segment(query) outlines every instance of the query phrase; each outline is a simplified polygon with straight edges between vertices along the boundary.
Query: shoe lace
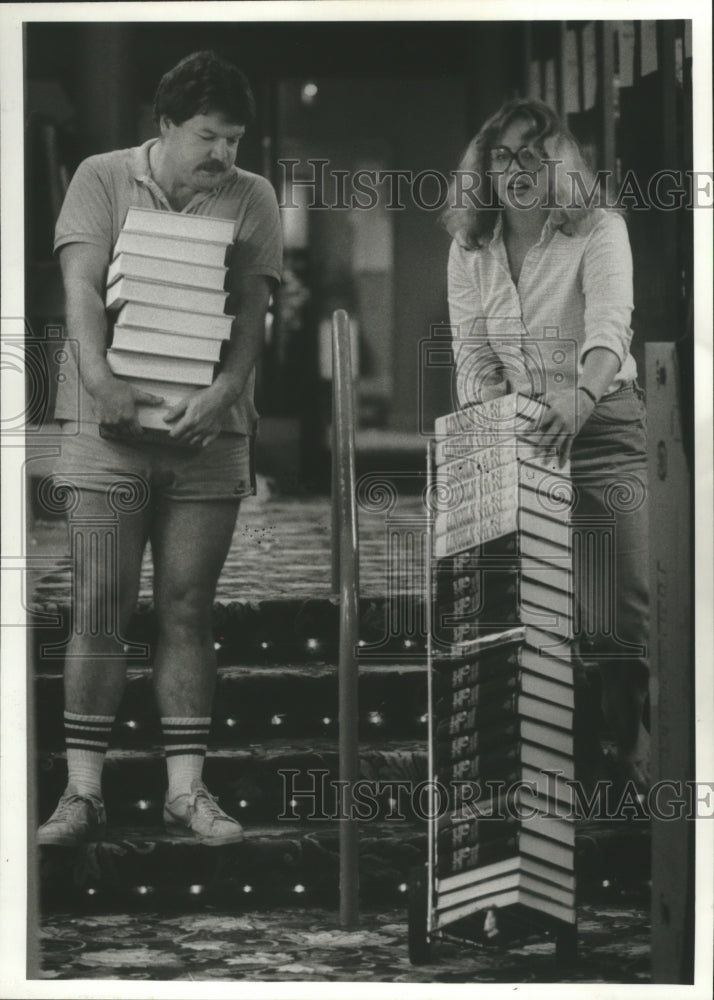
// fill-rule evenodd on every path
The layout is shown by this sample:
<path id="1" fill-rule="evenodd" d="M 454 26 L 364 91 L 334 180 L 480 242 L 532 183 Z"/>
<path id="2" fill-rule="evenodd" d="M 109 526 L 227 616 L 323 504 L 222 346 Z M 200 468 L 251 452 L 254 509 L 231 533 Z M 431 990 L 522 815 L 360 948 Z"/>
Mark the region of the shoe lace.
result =
<path id="1" fill-rule="evenodd" d="M 73 806 L 82 803 L 88 804 L 93 807 L 95 806 L 88 797 L 77 793 L 70 793 L 62 796 L 59 802 L 52 818 L 55 820 L 65 819 Z"/>
<path id="2" fill-rule="evenodd" d="M 203 812 L 211 819 L 223 818 L 225 814 L 219 805 L 216 798 L 203 786 L 197 788 L 193 795 L 193 804 L 196 811 L 200 807 Z"/>

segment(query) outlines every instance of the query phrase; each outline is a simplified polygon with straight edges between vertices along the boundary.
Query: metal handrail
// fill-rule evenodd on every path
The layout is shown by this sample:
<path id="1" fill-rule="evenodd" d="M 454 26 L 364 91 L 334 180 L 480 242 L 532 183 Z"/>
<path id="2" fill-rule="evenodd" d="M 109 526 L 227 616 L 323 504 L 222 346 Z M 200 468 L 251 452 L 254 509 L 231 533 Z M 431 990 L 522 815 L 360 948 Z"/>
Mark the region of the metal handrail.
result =
<path id="1" fill-rule="evenodd" d="M 339 822 L 340 924 L 348 929 L 359 924 L 359 833 L 352 807 L 352 792 L 359 775 L 358 736 L 358 666 L 356 657 L 359 621 L 359 555 L 355 489 L 354 389 L 352 371 L 349 317 L 344 310 L 336 310 L 332 317 L 332 587 L 333 594 L 339 594 L 340 613 L 338 675 L 339 695 L 339 787 L 344 790 Z"/>

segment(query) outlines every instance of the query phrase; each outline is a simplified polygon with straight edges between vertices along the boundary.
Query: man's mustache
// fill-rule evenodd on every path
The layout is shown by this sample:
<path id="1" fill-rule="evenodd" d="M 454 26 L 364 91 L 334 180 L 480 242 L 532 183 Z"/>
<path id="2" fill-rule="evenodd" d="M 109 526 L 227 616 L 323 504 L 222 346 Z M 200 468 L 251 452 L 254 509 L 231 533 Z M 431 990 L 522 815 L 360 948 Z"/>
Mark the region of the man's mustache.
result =
<path id="1" fill-rule="evenodd" d="M 201 164 L 195 169 L 218 173 L 223 172 L 227 169 L 226 165 L 218 161 L 208 161 Z"/>

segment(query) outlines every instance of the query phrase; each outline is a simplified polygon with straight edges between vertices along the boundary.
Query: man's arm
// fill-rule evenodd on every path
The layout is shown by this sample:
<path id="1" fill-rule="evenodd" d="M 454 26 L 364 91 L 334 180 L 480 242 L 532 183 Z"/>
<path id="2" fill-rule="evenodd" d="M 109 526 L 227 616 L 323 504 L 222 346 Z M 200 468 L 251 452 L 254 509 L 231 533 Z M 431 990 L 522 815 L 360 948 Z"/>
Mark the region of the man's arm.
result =
<path id="1" fill-rule="evenodd" d="M 138 435 L 142 433 L 136 417 L 135 401 L 160 403 L 161 399 L 133 388 L 113 375 L 106 360 L 107 338 L 107 323 L 104 302 L 104 292 L 108 262 L 107 256 L 95 244 L 71 243 L 61 247 L 60 258 L 66 301 L 66 319 L 69 338 L 76 346 L 78 370 L 82 383 L 92 397 L 98 422 L 110 430 Z"/>
<path id="2" fill-rule="evenodd" d="M 254 274 L 234 277 L 230 288 L 237 305 L 228 349 L 219 374 L 210 386 L 176 405 L 167 415 L 167 421 L 174 421 L 170 435 L 180 442 L 207 445 L 218 437 L 226 412 L 240 397 L 259 356 L 264 339 L 266 314 L 272 289 L 272 280 L 265 275 Z"/>

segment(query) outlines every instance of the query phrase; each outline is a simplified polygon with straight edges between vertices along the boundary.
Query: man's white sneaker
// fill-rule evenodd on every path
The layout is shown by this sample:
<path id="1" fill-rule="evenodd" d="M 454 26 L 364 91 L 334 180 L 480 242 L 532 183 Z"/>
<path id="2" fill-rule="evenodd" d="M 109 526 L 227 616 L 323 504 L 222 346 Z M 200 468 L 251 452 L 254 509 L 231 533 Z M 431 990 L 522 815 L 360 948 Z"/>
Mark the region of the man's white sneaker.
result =
<path id="1" fill-rule="evenodd" d="M 73 846 L 100 838 L 106 827 L 106 815 L 102 799 L 91 794 L 79 793 L 74 786 L 68 785 L 51 817 L 38 828 L 37 844 L 44 846 Z"/>
<path id="2" fill-rule="evenodd" d="M 177 796 L 164 804 L 163 816 L 165 827 L 168 833 L 184 837 L 190 837 L 208 846 L 220 846 L 244 840 L 244 831 L 239 822 L 225 813 L 200 779 L 194 779 L 191 785 L 191 791 Z"/>

